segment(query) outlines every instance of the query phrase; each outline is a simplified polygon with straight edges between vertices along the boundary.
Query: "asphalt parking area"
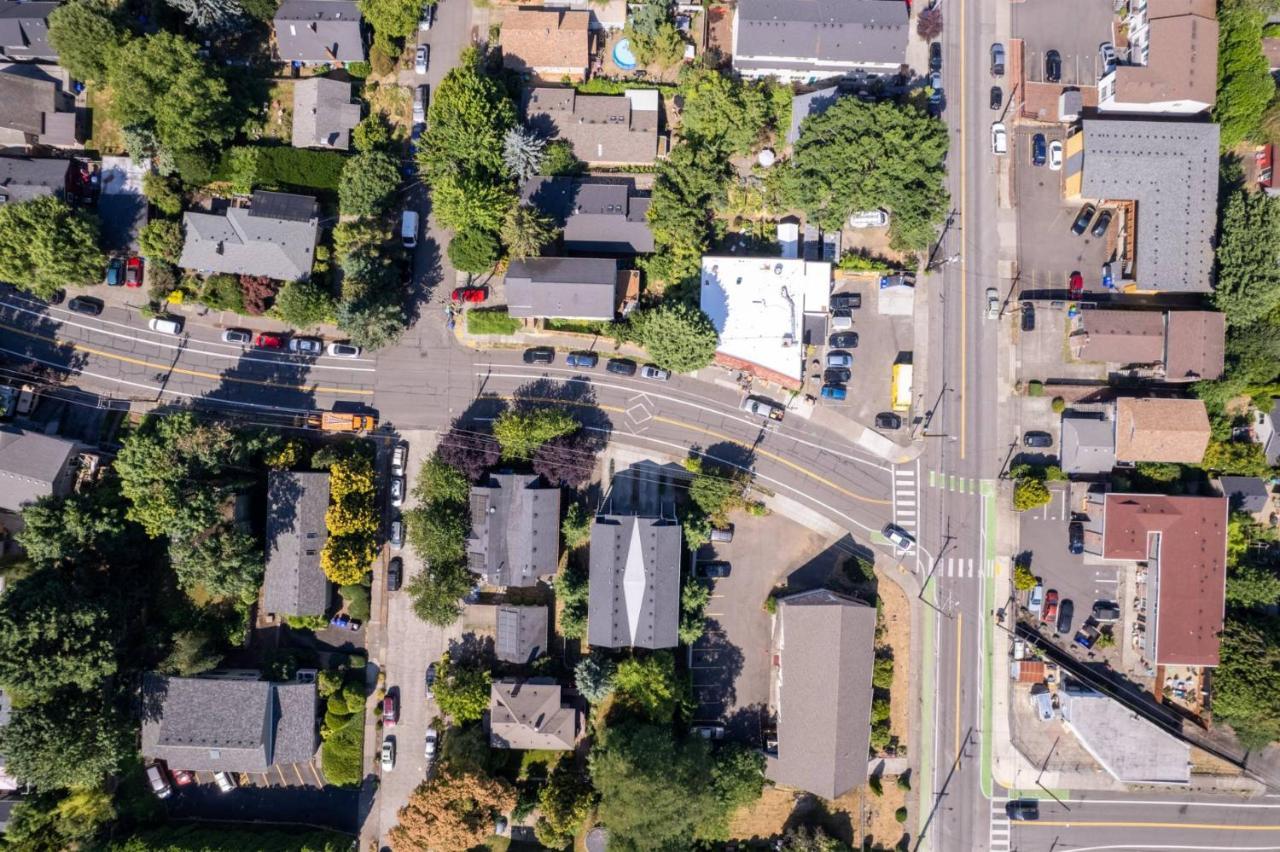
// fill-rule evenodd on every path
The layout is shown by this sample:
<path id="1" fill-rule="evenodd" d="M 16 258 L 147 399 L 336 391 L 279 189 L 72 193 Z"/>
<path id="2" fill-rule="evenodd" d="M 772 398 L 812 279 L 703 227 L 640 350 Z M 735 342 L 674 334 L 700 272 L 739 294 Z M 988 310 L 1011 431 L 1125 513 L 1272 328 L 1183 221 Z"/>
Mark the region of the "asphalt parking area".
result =
<path id="1" fill-rule="evenodd" d="M 1028 82 L 1046 82 L 1045 56 L 1050 50 L 1058 51 L 1061 61 L 1061 78 L 1058 84 L 1066 86 L 1093 87 L 1098 82 L 1102 69 L 1099 47 L 1105 41 L 1115 41 L 1111 27 L 1116 17 L 1112 3 L 1107 0 L 1079 0 L 1065 4 L 1057 0 L 1025 0 L 1012 6 L 1014 36 L 1023 41 L 1023 58 Z"/>
<path id="2" fill-rule="evenodd" d="M 248 773 L 234 790 L 223 794 L 214 783 L 211 772 L 198 772 L 196 784 L 175 788 L 174 795 L 165 802 L 169 815 L 175 818 L 219 821 L 289 823 L 323 826 L 354 835 L 362 818 L 359 804 L 360 790 L 323 786 L 323 778 L 311 763 L 273 767 L 266 773 Z"/>
<path id="3" fill-rule="evenodd" d="M 326 782 L 320 769 L 312 762 L 272 766 L 264 772 L 249 772 L 231 773 L 238 787 L 266 788 L 271 787 L 300 787 L 323 788 Z M 213 773 L 208 771 L 193 771 L 196 785 L 202 785 L 217 789 Z"/>
<path id="4" fill-rule="evenodd" d="M 851 312 L 853 323 L 851 331 L 858 334 L 857 348 L 821 346 L 808 366 L 809 383 L 805 391 L 817 397 L 822 386 L 827 354 L 834 351 L 848 352 L 852 357 L 851 377 L 845 385 L 847 392 L 846 400 L 840 401 L 820 398 L 819 404 L 830 407 L 853 420 L 870 425 L 876 413 L 891 411 L 891 384 L 892 366 L 900 353 L 911 352 L 913 345 L 911 317 L 880 314 L 878 276 L 867 275 L 837 280 L 834 294 L 857 293 L 862 297 L 861 307 Z M 839 332 L 828 327 L 828 339 Z"/>

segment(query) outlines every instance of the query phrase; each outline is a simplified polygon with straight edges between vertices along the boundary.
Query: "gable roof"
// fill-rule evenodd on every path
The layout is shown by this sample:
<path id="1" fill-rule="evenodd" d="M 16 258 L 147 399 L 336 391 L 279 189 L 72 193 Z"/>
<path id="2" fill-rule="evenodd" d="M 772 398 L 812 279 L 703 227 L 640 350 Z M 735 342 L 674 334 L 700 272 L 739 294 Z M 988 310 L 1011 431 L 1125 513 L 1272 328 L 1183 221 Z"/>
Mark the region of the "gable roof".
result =
<path id="1" fill-rule="evenodd" d="M 171 769 L 260 772 L 272 766 L 309 761 L 314 755 L 316 744 L 316 684 L 278 684 L 269 682 L 213 678 L 180 678 L 148 673 L 143 680 L 142 752 L 144 757 L 164 760 Z"/>
<path id="2" fill-rule="evenodd" d="M 682 528 L 674 521 L 625 515 L 601 515 L 596 518 L 591 531 L 589 565 L 588 640 L 591 646 L 612 647 L 640 647 L 653 649 L 675 647 L 678 640 Z"/>
<path id="3" fill-rule="evenodd" d="M 1098 309 L 1082 311 L 1080 317 L 1080 333 L 1072 335 L 1070 339 L 1075 357 L 1081 360 L 1126 365 L 1146 365 L 1163 363 L 1164 355 L 1165 323 L 1163 313 L 1156 311 L 1137 311 Z"/>
<path id="4" fill-rule="evenodd" d="M 17 512 L 24 504 L 36 502 L 40 497 L 54 494 L 77 451 L 75 442 L 30 431 L 14 426 L 0 426 L 0 509 Z"/>
<path id="5" fill-rule="evenodd" d="M 0 201 L 16 203 L 50 195 L 62 196 L 66 188 L 67 173 L 71 165 L 71 160 L 17 156 L 0 156 Z"/>
<path id="6" fill-rule="evenodd" d="M 329 78 L 313 77 L 295 81 L 293 89 L 293 114 L 291 144 L 299 148 L 314 147 L 347 150 L 350 144 L 350 132 L 361 120 L 361 106 L 351 100 L 351 86 L 350 82 Z"/>
<path id="7" fill-rule="evenodd" d="M 1221 476 L 1218 483 L 1223 495 L 1228 499 L 1231 511 L 1240 511 L 1253 514 L 1263 511 L 1268 505 L 1270 493 L 1266 482 L 1257 477 L 1231 476 Z"/>
<path id="8" fill-rule="evenodd" d="M 589 61 L 589 39 L 590 15 L 587 11 L 555 9 L 516 8 L 507 10 L 502 21 L 501 40 L 504 67 L 521 72 L 558 74 L 573 73 L 585 75 Z"/>
<path id="9" fill-rule="evenodd" d="M 895 65 L 905 63 L 909 34 L 907 5 L 893 0 L 739 0 L 734 27 L 733 64 L 737 71 L 772 69 L 837 74 L 862 65 Z"/>
<path id="10" fill-rule="evenodd" d="M 1212 106 L 1216 99 L 1219 27 L 1211 4 L 1189 4 L 1181 0 L 1148 0 L 1146 14 L 1148 21 L 1148 53 L 1145 65 L 1119 65 L 1115 73 L 1115 99 L 1122 104 L 1157 104 L 1180 101 Z"/>
<path id="11" fill-rule="evenodd" d="M 324 615 L 329 602 L 329 582 L 321 567 L 320 555 L 327 539 L 325 517 L 329 504 L 329 474 L 325 472 L 296 473 L 285 471 L 271 471 L 268 477 L 268 512 L 266 524 L 266 568 L 263 587 L 263 611 L 279 616 L 302 615 Z"/>
<path id="12" fill-rule="evenodd" d="M 53 146 L 77 144 L 75 110 L 59 109 L 65 99 L 62 95 L 59 84 L 54 79 L 44 79 L 16 71 L 12 68 L 0 70 L 0 128 L 16 131 L 28 137 L 28 142 Z"/>
<path id="13" fill-rule="evenodd" d="M 1219 658 L 1219 640 L 1224 618 L 1228 498 L 1107 493 L 1104 504 L 1102 557 L 1111 559 L 1155 561 L 1156 583 L 1151 593 L 1154 597 L 1154 629 L 1149 642 L 1155 664 L 1217 666 Z"/>
<path id="14" fill-rule="evenodd" d="M 778 753 L 767 760 L 767 775 L 777 783 L 802 789 L 831 800 L 866 781 L 869 748 L 876 609 L 823 588 L 783 598 L 778 603 L 780 643 L 778 714 Z"/>
<path id="15" fill-rule="evenodd" d="M 648 194 L 637 194 L 632 182 L 619 183 L 577 179 L 566 177 L 534 177 L 522 187 L 522 200 L 533 205 L 552 218 L 562 230 L 562 245 L 566 251 L 603 254 L 635 254 L 652 252 L 654 248 L 653 234 L 646 219 L 651 200 Z"/>
<path id="16" fill-rule="evenodd" d="M 499 660 L 520 665 L 526 664 L 547 652 L 548 632 L 548 610 L 545 605 L 527 606 L 501 605 L 496 609 L 496 655 Z"/>
<path id="17" fill-rule="evenodd" d="M 1115 435 L 1115 422 L 1100 418 L 1063 416 L 1061 423 L 1061 466 L 1063 471 L 1069 474 L 1094 475 L 1109 473 L 1115 466 L 1116 458 Z"/>
<path id="18" fill-rule="evenodd" d="M 529 90 L 525 104 L 526 123 L 546 137 L 567 140 L 580 160 L 593 164 L 653 164 L 657 156 L 660 96 L 656 89 L 631 89 L 620 95 L 581 95 L 571 88 L 540 87 Z"/>
<path id="19" fill-rule="evenodd" d="M 1166 399 L 1121 397 L 1116 404 L 1116 459 L 1121 462 L 1163 462 L 1193 464 L 1201 464 L 1210 439 L 1210 427 L 1204 402 L 1198 399 Z"/>
<path id="20" fill-rule="evenodd" d="M 282 281 L 306 279 L 311 271 L 317 234 L 318 208 L 313 197 L 259 191 L 254 194 L 251 208 L 231 207 L 222 215 L 194 212 L 184 213 L 185 240 L 178 266 L 199 271 L 263 276 Z"/>
<path id="21" fill-rule="evenodd" d="M 365 51 L 361 30 L 361 16 L 357 3 L 347 0 L 283 0 L 273 18 L 277 55 L 282 61 L 321 62 L 339 61 L 343 62 L 364 61 Z"/>
<path id="22" fill-rule="evenodd" d="M 1165 379 L 1172 381 L 1212 380 L 1220 377 L 1224 369 L 1225 337 L 1225 314 L 1211 311 L 1168 311 L 1167 316 Z"/>
<path id="23" fill-rule="evenodd" d="M 540 257 L 513 261 L 509 264 L 505 279 L 509 314 L 514 317 L 545 317 L 613 320 L 618 306 L 618 265 L 616 260 L 600 258 L 573 258 Z"/>
<path id="24" fill-rule="evenodd" d="M 483 575 L 488 584 L 506 587 L 526 587 L 535 585 L 543 577 L 555 573 L 559 557 L 560 489 L 543 487 L 539 476 L 502 473 L 490 476 L 486 482 L 472 486 L 470 498 L 471 532 L 467 544 L 470 570 Z"/>
<path id="25" fill-rule="evenodd" d="M 821 115 L 827 111 L 841 96 L 839 87 L 834 86 L 792 96 L 792 103 L 791 120 L 786 139 L 788 144 L 793 145 L 798 141 L 802 123 L 808 117 Z"/>
<path id="26" fill-rule="evenodd" d="M 538 679 L 523 681 L 507 679 L 491 684 L 490 706 L 488 720 L 491 748 L 564 751 L 573 749 L 582 728 L 582 713 L 573 703 L 563 703 L 562 687 L 553 681 Z"/>
<path id="27" fill-rule="evenodd" d="M 43 59 L 52 61 L 57 59 L 58 53 L 48 41 L 47 16 L 61 4 L 57 2 L 17 2 L 6 0 L 0 3 L 0 54 L 11 60 L 28 60 Z"/>
<path id="28" fill-rule="evenodd" d="M 1131 200 L 1137 202 L 1137 241 L 1134 276 L 1143 290 L 1178 292 L 1209 292 L 1212 287 L 1213 249 L 1217 207 L 1219 130 L 1217 124 L 1176 122 L 1084 119 L 1082 197 L 1093 199 Z"/>

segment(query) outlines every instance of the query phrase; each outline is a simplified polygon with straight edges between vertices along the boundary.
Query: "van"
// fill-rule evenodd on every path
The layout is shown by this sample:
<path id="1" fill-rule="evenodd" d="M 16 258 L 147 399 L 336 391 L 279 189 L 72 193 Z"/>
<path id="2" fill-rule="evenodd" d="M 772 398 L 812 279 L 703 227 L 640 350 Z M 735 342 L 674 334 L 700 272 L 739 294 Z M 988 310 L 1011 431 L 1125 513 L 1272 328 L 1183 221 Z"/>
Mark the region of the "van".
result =
<path id="1" fill-rule="evenodd" d="M 406 248 L 413 248 L 417 246 L 418 226 L 419 217 L 417 212 L 412 210 L 405 210 L 402 215 L 402 220 L 401 233 L 403 246 Z"/>
<path id="2" fill-rule="evenodd" d="M 181 334 L 183 326 L 182 318 L 165 316 L 151 318 L 149 325 L 150 329 L 157 332 L 172 335 L 177 335 Z"/>

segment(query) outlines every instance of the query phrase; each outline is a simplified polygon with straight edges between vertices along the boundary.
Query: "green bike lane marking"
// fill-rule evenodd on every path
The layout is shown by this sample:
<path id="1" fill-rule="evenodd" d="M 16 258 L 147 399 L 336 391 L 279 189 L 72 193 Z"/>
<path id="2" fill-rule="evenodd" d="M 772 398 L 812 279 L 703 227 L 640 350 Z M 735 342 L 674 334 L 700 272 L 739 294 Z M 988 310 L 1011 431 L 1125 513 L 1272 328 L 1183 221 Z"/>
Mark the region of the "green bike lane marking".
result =
<path id="1" fill-rule="evenodd" d="M 921 716 L 920 803 L 918 815 L 918 833 L 923 833 L 932 808 L 933 790 L 932 762 L 933 758 L 934 717 L 933 710 L 936 704 L 933 659 L 936 655 L 934 644 L 934 610 L 928 609 L 923 620 L 922 657 L 927 661 L 921 668 L 922 675 L 921 688 Z M 926 602 L 936 606 L 936 587 L 934 579 L 930 577 L 925 586 L 923 592 Z"/>

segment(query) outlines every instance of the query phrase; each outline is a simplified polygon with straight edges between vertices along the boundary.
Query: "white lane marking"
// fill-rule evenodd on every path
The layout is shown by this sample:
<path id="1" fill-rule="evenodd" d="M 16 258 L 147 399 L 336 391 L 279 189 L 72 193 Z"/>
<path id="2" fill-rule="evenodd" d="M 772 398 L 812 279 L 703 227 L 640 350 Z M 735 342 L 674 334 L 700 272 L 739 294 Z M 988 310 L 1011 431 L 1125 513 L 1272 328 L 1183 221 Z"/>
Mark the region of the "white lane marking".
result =
<path id="1" fill-rule="evenodd" d="M 1177 807 L 1208 807 L 1258 809 L 1280 809 L 1280 804 L 1245 803 L 1174 799 L 1168 800 L 1145 800 L 1111 799 L 1098 798 L 1100 799 L 1076 799 L 1071 803 L 1089 806 L 1107 805 L 1122 806 L 1149 806 L 1153 805 Z M 1266 796 L 1270 798 L 1275 796 Z"/>
<path id="2" fill-rule="evenodd" d="M 970 557 L 967 561 L 967 577 L 972 578 L 974 575 L 974 560 Z"/>
<path id="3" fill-rule="evenodd" d="M 1203 852 L 1256 852 L 1276 852 L 1280 850 L 1280 846 L 1241 846 L 1237 845 L 1223 846 L 1179 845 L 1153 845 L 1148 842 L 1138 844 L 1121 844 L 1101 846 L 1081 847 L 1071 847 L 1073 852 L 1101 852 L 1105 850 L 1140 850 L 1140 852 L 1164 852 L 1168 850 L 1199 850 Z"/>

